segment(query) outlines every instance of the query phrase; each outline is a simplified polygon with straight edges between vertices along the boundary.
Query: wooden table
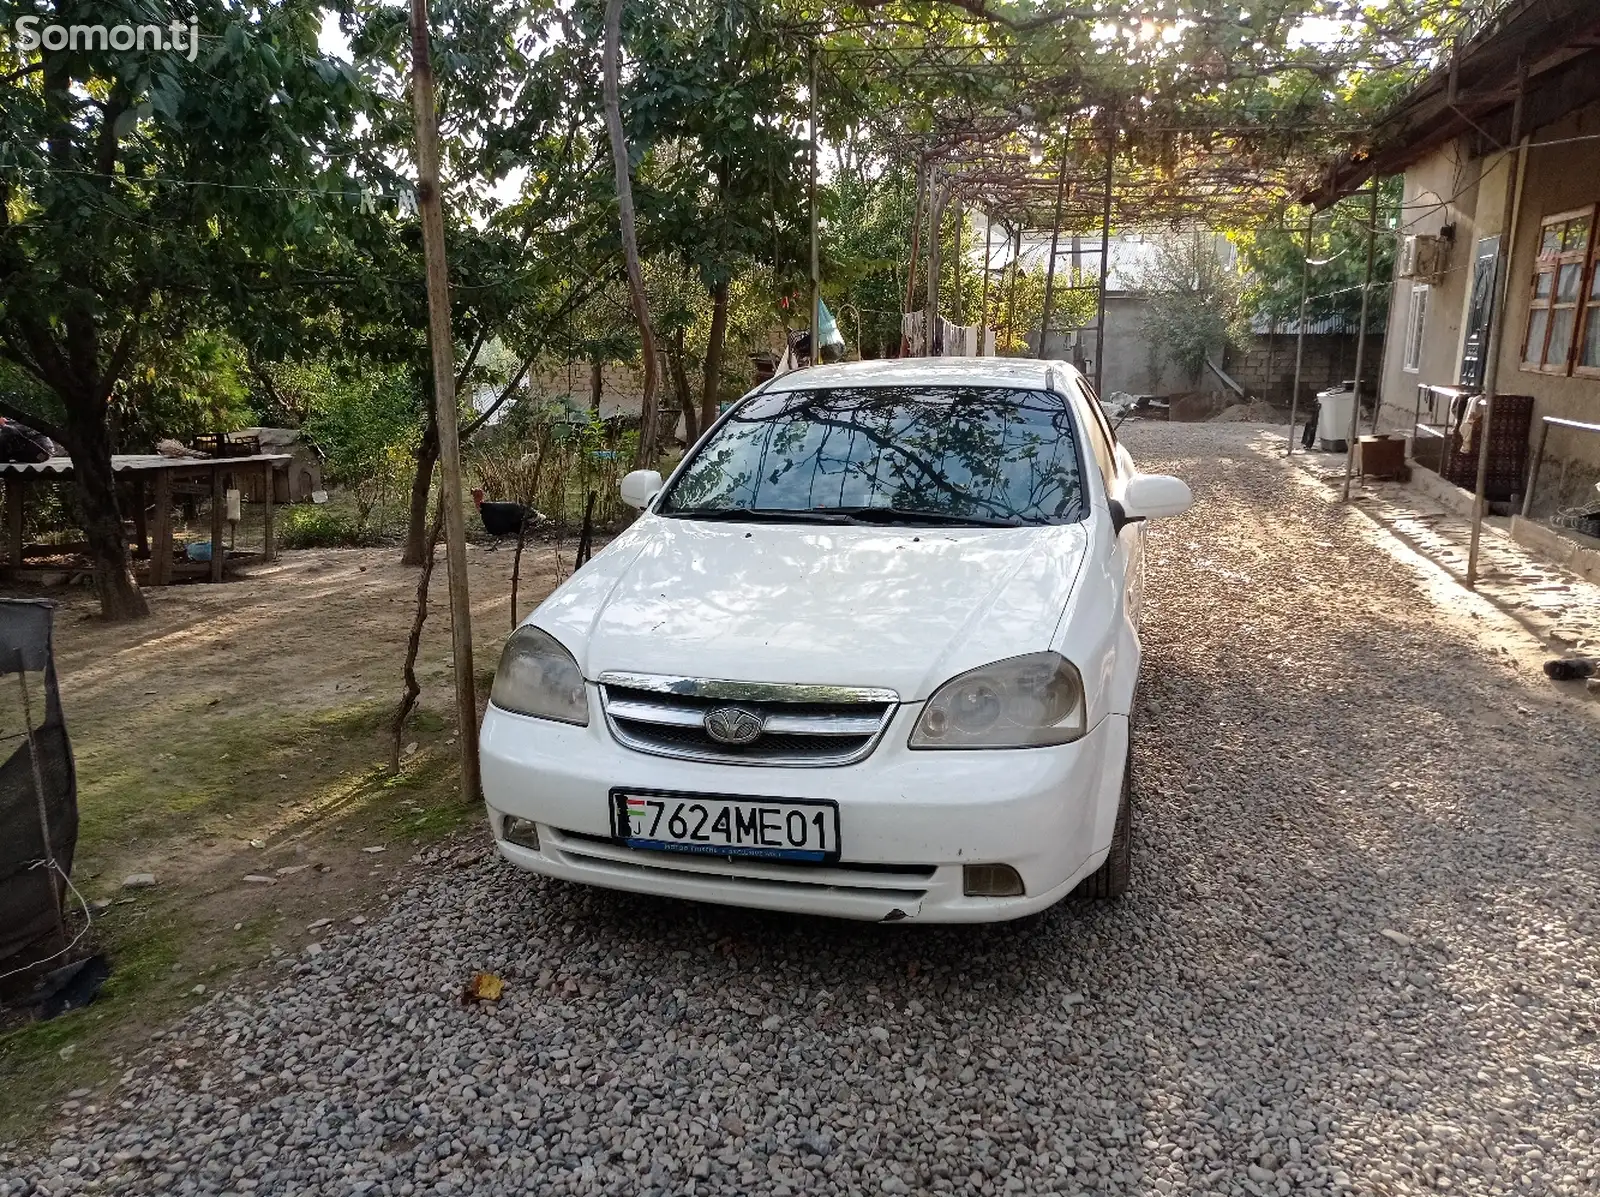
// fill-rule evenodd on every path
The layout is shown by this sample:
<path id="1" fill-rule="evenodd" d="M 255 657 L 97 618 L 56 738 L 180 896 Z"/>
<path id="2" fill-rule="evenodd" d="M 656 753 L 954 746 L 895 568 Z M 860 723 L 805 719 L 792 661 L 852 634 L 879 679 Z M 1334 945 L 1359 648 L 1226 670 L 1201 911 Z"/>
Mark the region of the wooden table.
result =
<path id="1" fill-rule="evenodd" d="M 220 458 L 178 458 L 152 455 L 113 455 L 112 468 L 115 479 L 126 483 L 133 496 L 132 506 L 139 553 L 150 558 L 148 585 L 164 586 L 173 579 L 172 502 L 174 482 L 197 480 L 208 482 L 211 499 L 211 556 L 208 580 L 221 582 L 227 555 L 223 539 L 225 508 L 225 480 L 230 474 L 260 471 L 264 484 L 264 559 L 274 559 L 274 472 L 286 472 L 292 457 L 286 454 Z M 14 570 L 24 565 L 24 493 L 27 486 L 37 482 L 62 483 L 76 480 L 70 457 L 56 457 L 40 463 L 0 463 L 0 477 L 5 481 L 7 565 Z M 146 485 L 153 489 L 155 529 L 146 529 Z"/>

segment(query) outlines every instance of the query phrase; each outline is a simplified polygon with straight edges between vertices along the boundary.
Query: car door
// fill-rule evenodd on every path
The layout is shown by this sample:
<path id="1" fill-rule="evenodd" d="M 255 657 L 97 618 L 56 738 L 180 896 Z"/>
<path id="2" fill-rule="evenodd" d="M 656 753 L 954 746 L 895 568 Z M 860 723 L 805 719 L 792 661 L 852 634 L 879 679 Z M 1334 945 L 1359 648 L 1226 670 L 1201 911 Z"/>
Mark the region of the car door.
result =
<path id="1" fill-rule="evenodd" d="M 1101 473 L 1108 498 L 1120 500 L 1126 483 L 1136 472 L 1131 456 L 1118 442 L 1093 390 L 1080 376 L 1072 380 L 1072 386 L 1093 459 Z M 1130 621 L 1137 627 L 1142 607 L 1144 550 L 1144 526 L 1142 521 L 1125 525 L 1118 534 L 1115 548 L 1124 581 L 1124 599 Z"/>

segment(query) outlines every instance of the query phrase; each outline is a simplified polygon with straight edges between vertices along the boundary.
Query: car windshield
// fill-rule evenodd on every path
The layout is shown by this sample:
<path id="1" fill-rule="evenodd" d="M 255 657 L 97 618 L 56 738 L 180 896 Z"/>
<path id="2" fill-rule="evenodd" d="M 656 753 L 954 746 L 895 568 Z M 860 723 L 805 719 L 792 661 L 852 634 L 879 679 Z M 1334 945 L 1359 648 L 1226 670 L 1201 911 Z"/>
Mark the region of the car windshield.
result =
<path id="1" fill-rule="evenodd" d="M 810 513 L 820 522 L 888 522 L 1008 525 L 1072 522 L 1082 518 L 1084 499 L 1069 402 L 1053 392 L 978 386 L 875 386 L 782 392 L 758 396 L 741 405 L 697 451 L 656 507 L 658 514 L 697 517 L 796 519 L 796 513 Z"/>

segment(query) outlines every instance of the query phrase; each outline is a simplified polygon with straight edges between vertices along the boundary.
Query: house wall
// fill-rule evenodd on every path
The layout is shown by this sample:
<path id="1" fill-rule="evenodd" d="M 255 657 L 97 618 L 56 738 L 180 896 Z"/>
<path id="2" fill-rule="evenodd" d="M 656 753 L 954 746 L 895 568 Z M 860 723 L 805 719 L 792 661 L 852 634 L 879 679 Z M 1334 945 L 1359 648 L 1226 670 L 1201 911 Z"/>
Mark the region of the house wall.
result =
<path id="1" fill-rule="evenodd" d="M 1467 159 L 1461 145 L 1451 145 L 1418 162 L 1407 171 L 1401 233 L 1437 233 L 1442 225 L 1454 222 L 1457 233 L 1445 273 L 1430 288 L 1419 369 L 1409 372 L 1404 366 L 1407 326 L 1414 281 L 1397 279 L 1393 290 L 1382 382 L 1386 429 L 1410 429 L 1417 382 L 1455 386 L 1460 380 L 1474 260 L 1479 238 L 1505 235 L 1507 182 L 1513 155 L 1495 154 L 1485 159 Z M 1537 443 L 1540 418 L 1549 415 L 1600 424 L 1600 378 L 1549 374 L 1522 368 L 1522 351 L 1542 218 L 1556 213 L 1600 203 L 1600 140 L 1576 141 L 1569 139 L 1600 136 L 1600 105 L 1594 103 L 1532 133 L 1521 184 L 1505 309 L 1499 325 L 1502 342 L 1496 380 L 1498 394 L 1532 395 L 1535 401 L 1530 443 Z M 1550 433 L 1534 499 L 1534 514 L 1545 515 L 1562 506 L 1600 501 L 1593 488 L 1600 475 L 1600 434 L 1553 429 Z M 1541 149 L 1539 143 L 1561 142 Z"/>
<path id="2" fill-rule="evenodd" d="M 1103 380 L 1100 392 L 1106 395 L 1121 392 L 1137 395 L 1174 393 L 1194 389 L 1201 385 L 1198 379 L 1182 377 L 1177 367 L 1156 351 L 1144 327 L 1146 300 L 1136 295 L 1107 295 L 1106 307 Z M 1054 359 L 1075 361 L 1072 333 L 1051 333 L 1045 356 Z M 1078 334 L 1086 375 L 1093 381 L 1096 338 L 1095 330 L 1091 328 Z M 1029 338 L 1031 345 L 1037 336 L 1036 331 Z"/>
<path id="3" fill-rule="evenodd" d="M 1396 278 L 1392 289 L 1380 385 L 1385 427 L 1410 429 L 1420 383 L 1454 386 L 1460 379 L 1463 328 L 1477 240 L 1500 232 L 1497 212 L 1486 222 L 1476 219 L 1482 162 L 1469 159 L 1453 144 L 1414 165 L 1405 175 L 1400 223 L 1395 235 L 1437 235 L 1447 225 L 1453 225 L 1456 233 L 1443 274 L 1430 282 Z M 1425 284 L 1428 291 L 1420 358 L 1415 369 L 1408 369 L 1405 362 L 1414 291 Z M 1492 174 L 1487 189 L 1496 193 L 1496 183 L 1503 191 L 1503 174 Z M 1426 407 L 1421 418 L 1429 419 Z"/>
<path id="4" fill-rule="evenodd" d="M 1497 377 L 1500 394 L 1531 394 L 1535 399 L 1533 440 L 1537 439 L 1537 421 L 1546 415 L 1600 424 L 1600 378 L 1543 374 L 1521 368 L 1522 346 L 1527 323 L 1531 285 L 1538 249 L 1540 223 L 1543 216 L 1600 203 L 1600 141 L 1577 141 L 1542 149 L 1529 145 L 1511 267 L 1505 344 Z M 1546 514 L 1559 506 L 1600 502 L 1593 485 L 1600 480 L 1600 434 L 1551 429 L 1535 500 L 1534 514 Z M 1532 140 L 1541 142 L 1600 134 L 1600 103 L 1578 110 L 1562 122 L 1537 130 Z"/>
<path id="5" fill-rule="evenodd" d="M 530 384 L 534 394 L 548 400 L 562 399 L 575 411 L 588 411 L 590 399 L 591 369 L 589 362 L 576 360 L 540 362 L 532 373 Z M 610 361 L 602 367 L 602 391 L 599 414 L 606 419 L 617 415 L 638 416 L 643 389 L 642 373 L 633 367 Z"/>

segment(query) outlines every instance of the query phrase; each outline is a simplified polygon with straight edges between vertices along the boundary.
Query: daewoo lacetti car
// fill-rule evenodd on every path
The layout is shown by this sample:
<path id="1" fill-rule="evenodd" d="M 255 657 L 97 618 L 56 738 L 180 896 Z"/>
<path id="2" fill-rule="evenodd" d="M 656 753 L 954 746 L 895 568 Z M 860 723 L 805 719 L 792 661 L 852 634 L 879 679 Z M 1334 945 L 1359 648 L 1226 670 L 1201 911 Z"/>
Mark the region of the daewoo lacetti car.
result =
<path id="1" fill-rule="evenodd" d="M 1184 512 L 1192 498 L 1180 479 L 1137 473 L 1081 375 L 1067 363 L 970 357 L 868 362 L 801 370 L 770 381 L 729 408 L 665 482 L 652 470 L 627 475 L 621 494 L 642 516 L 536 609 L 507 642 L 481 733 L 483 784 L 499 852 L 517 866 L 554 877 L 656 895 L 873 920 L 982 921 L 1022 917 L 1074 892 L 1110 898 L 1126 888 L 1130 864 L 1129 725 L 1140 658 L 1143 520 Z"/>

